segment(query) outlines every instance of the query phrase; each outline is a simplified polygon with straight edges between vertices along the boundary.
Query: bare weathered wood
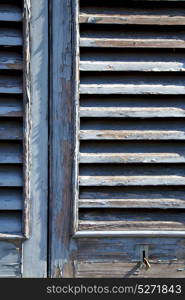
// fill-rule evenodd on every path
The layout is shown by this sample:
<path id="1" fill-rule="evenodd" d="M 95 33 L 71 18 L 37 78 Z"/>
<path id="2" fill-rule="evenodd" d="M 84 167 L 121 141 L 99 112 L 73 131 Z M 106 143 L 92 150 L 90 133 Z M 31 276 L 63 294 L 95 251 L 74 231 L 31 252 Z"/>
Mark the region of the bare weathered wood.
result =
<path id="1" fill-rule="evenodd" d="M 169 95 L 175 94 L 184 95 L 185 93 L 185 87 L 182 85 L 169 84 L 165 85 L 161 84 L 146 84 L 148 83 L 142 84 L 133 83 L 129 84 L 128 83 L 122 84 L 117 84 L 111 83 L 113 84 L 81 84 L 80 87 L 80 93 L 83 94 L 136 94 L 147 94 L 166 95 L 171 94 Z"/>
<path id="2" fill-rule="evenodd" d="M 183 185 L 185 184 L 185 180 L 184 176 L 177 176 L 173 175 L 165 176 L 154 176 L 149 176 L 99 176 L 80 176 L 79 179 L 79 184 L 83 186 L 135 186 L 143 186 L 147 185 L 151 186 L 160 185 Z"/>
<path id="3" fill-rule="evenodd" d="M 79 199 L 78 202 L 79 208 L 147 208 L 151 209 L 155 208 L 160 209 L 179 208 L 184 209 L 185 207 L 185 201 L 177 199 L 163 199 L 165 198 L 159 199 L 149 199 L 151 198 L 145 199 L 98 199 L 94 198 L 96 199 Z"/>
<path id="4" fill-rule="evenodd" d="M 117 262 L 113 261 L 105 262 L 92 262 L 85 261 L 81 262 L 75 262 L 75 277 L 80 278 L 126 278 L 159 278 L 159 273 L 161 278 L 184 278 L 185 274 L 185 270 L 183 267 L 183 262 L 168 262 L 156 263 L 151 262 L 151 267 L 148 271 L 144 268 L 140 268 L 140 263 L 129 262 Z"/>
<path id="5" fill-rule="evenodd" d="M 169 9 L 164 10 L 160 9 L 158 11 L 152 10 L 138 10 L 134 9 L 130 10 L 126 9 L 123 12 L 114 10 L 108 11 L 103 13 L 99 12 L 85 12 L 81 11 L 80 16 L 79 23 L 104 24 L 118 24 L 151 25 L 185 25 L 185 16 L 182 10 L 178 10 L 174 11 L 173 9 L 169 10 Z"/>
<path id="6" fill-rule="evenodd" d="M 17 5 L 9 4 L 0 4 L 0 21 L 14 22 L 18 22 L 22 21 L 22 12 L 21 8 Z"/>
<path id="7" fill-rule="evenodd" d="M 185 110 L 182 108 L 168 107 L 144 108 L 146 107 L 139 108 L 141 107 L 127 107 L 129 108 L 123 107 L 81 107 L 80 110 L 80 116 L 83 117 L 113 117 L 130 118 L 135 117 L 144 118 L 148 118 L 169 117 L 185 117 Z"/>
<path id="8" fill-rule="evenodd" d="M 22 37 L 21 30 L 17 29 L 4 28 L 0 28 L 0 46 L 21 46 L 23 43 Z"/>
<path id="9" fill-rule="evenodd" d="M 156 131 L 149 130 L 145 130 L 141 131 L 137 130 L 133 131 L 132 130 L 128 131 L 120 130 L 121 131 L 111 130 L 81 130 L 80 133 L 80 139 L 85 140 L 184 140 L 185 138 L 185 133 L 182 131 L 175 131 L 177 130 L 172 131 L 154 130 Z"/>
<path id="10" fill-rule="evenodd" d="M 79 155 L 79 159 L 80 163 L 132 163 L 184 163 L 185 161 L 185 155 L 176 153 L 141 153 L 143 154 L 137 153 L 122 153 L 124 154 L 116 153 L 102 153 L 98 154 L 94 153 L 82 153 Z"/>

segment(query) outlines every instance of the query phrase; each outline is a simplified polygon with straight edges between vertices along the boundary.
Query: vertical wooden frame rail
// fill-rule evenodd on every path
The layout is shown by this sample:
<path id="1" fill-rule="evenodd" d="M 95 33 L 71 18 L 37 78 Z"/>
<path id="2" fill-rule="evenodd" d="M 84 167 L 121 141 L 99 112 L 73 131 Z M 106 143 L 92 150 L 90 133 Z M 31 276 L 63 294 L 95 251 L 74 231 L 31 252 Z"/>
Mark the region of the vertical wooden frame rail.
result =
<path id="1" fill-rule="evenodd" d="M 26 155 L 28 155 L 26 168 L 27 172 L 26 179 L 28 181 L 27 192 L 29 196 L 29 205 L 26 205 L 26 216 L 29 216 L 29 226 L 26 227 L 27 240 L 23 243 L 22 266 L 22 277 L 47 277 L 47 253 L 48 215 L 47 217 L 48 209 L 48 0 L 24 0 L 25 7 L 26 39 L 27 50 L 24 55 L 25 57 L 25 89 L 27 93 L 26 101 L 26 122 L 30 128 L 29 132 L 26 132 L 27 139 L 25 145 Z"/>
<path id="2" fill-rule="evenodd" d="M 74 117 L 74 112 L 75 108 L 73 96 L 74 92 L 72 45 L 72 27 L 73 21 L 72 6 L 75 1 L 71 0 L 62 1 L 60 0 L 50 0 L 50 77 L 51 81 L 50 86 L 50 204 L 49 209 L 50 213 L 49 240 L 50 255 L 49 253 L 50 267 L 50 271 L 49 275 L 52 277 L 72 277 L 72 269 L 70 255 L 72 248 L 71 239 L 73 219 L 72 213 L 73 197 L 73 187 L 75 183 L 73 178 L 74 162 L 74 128 L 75 124 Z"/>

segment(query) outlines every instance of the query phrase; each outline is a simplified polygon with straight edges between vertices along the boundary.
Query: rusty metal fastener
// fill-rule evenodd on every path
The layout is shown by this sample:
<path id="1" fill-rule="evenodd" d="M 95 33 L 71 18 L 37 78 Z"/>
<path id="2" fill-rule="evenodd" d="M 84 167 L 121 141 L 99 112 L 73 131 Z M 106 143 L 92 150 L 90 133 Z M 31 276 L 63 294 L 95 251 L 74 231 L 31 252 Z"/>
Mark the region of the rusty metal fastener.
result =
<path id="1" fill-rule="evenodd" d="M 145 264 L 146 268 L 147 269 L 151 268 L 151 266 L 149 262 L 145 256 L 143 259 L 143 263 Z"/>

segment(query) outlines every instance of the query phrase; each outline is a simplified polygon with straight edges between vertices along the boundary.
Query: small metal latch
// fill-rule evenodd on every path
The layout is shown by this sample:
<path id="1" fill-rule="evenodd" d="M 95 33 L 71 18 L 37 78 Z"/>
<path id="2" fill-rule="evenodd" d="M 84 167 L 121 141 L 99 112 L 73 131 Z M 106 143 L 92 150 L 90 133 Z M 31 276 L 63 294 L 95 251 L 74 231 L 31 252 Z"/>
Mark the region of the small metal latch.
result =
<path id="1" fill-rule="evenodd" d="M 151 269 L 151 266 L 148 260 L 148 247 L 147 245 L 144 245 L 140 246 L 140 257 L 141 267 L 143 267 L 144 266 L 147 271 L 150 267 Z"/>

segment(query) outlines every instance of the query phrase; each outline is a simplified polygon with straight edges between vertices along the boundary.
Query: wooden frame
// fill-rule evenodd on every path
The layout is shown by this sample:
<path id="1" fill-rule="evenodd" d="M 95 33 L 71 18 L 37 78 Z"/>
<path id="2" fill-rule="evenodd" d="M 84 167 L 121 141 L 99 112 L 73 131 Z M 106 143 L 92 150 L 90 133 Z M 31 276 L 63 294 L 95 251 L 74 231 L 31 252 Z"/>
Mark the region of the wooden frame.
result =
<path id="1" fill-rule="evenodd" d="M 25 237 L 30 238 L 23 243 L 22 269 L 23 277 L 40 277 L 42 278 L 47 276 L 47 234 L 48 220 L 47 216 L 48 202 L 48 0 L 24 0 L 26 17 L 26 39 L 27 43 L 26 58 L 26 86 L 25 84 L 27 98 L 26 105 L 26 122 L 29 126 L 30 130 L 26 132 L 26 139 L 25 146 L 27 153 L 26 162 L 26 181 L 25 196 L 29 201 L 25 200 L 25 217 L 26 223 L 25 230 Z"/>

